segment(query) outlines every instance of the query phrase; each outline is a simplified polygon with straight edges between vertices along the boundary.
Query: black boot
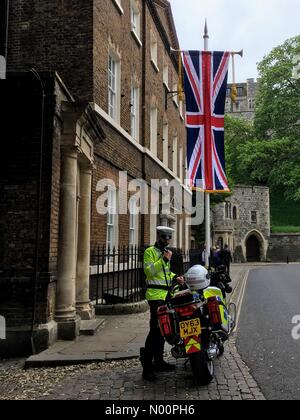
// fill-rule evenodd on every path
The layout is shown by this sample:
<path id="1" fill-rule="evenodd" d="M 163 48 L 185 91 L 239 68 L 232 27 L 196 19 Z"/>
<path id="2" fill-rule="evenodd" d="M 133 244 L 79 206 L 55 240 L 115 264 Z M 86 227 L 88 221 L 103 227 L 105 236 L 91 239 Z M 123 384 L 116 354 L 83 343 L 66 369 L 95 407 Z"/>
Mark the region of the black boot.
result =
<path id="1" fill-rule="evenodd" d="M 143 379 L 148 381 L 153 382 L 157 379 L 154 373 L 152 361 L 152 356 L 145 348 L 141 348 L 140 351 L 140 360 L 143 367 Z"/>
<path id="2" fill-rule="evenodd" d="M 168 363 L 161 359 L 161 360 L 155 362 L 154 365 L 154 371 L 159 372 L 170 372 L 175 370 L 176 368 L 177 367 L 173 364 Z"/>

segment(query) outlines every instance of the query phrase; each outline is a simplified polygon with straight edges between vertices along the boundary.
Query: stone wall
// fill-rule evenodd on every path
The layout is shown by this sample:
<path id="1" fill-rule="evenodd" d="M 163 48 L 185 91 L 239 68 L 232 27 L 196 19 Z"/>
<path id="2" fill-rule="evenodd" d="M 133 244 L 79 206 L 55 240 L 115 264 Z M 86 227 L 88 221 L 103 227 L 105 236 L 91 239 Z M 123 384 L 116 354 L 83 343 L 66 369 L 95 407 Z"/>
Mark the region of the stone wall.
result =
<path id="1" fill-rule="evenodd" d="M 269 261 L 276 262 L 287 262 L 288 259 L 290 263 L 291 262 L 300 262 L 300 233 L 290 234 L 283 233 L 279 234 L 271 234 L 270 242 L 267 256 Z"/>
<path id="2" fill-rule="evenodd" d="M 247 240 L 252 234 L 258 239 L 260 246 L 260 260 L 266 260 L 268 245 L 268 241 L 270 234 L 270 213 L 269 190 L 267 187 L 257 186 L 236 186 L 233 191 L 233 194 L 223 203 L 215 207 L 213 219 L 214 221 L 214 239 L 216 243 L 220 237 L 224 244 L 228 244 L 234 256 L 236 262 L 243 262 L 247 260 Z M 256 212 L 256 222 L 252 218 L 252 212 Z"/>

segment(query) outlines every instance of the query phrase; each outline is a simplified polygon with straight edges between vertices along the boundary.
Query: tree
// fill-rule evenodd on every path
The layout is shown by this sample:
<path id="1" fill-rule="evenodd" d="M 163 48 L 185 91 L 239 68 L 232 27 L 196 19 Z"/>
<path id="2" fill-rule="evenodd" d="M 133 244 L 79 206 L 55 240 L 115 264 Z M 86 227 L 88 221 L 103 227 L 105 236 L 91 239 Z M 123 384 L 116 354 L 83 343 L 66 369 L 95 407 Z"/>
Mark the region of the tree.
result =
<path id="1" fill-rule="evenodd" d="M 300 50 L 300 35 L 287 41 L 282 45 L 276 48 L 262 60 L 258 67 L 260 74 L 259 90 L 256 102 L 256 112 L 254 125 L 245 121 L 227 117 L 225 123 L 225 140 L 227 167 L 227 174 L 232 183 L 238 183 L 268 185 L 273 193 L 280 190 L 287 199 L 300 200 L 300 80 L 293 79 L 293 58 Z"/>
<path id="2" fill-rule="evenodd" d="M 260 76 L 259 90 L 256 102 L 255 128 L 257 137 L 267 139 L 271 137 L 278 138 L 289 135 L 300 139 L 300 79 L 293 79 L 293 59 L 300 51 L 300 35 L 286 41 L 284 44 L 275 48 L 259 63 L 258 68 Z"/>

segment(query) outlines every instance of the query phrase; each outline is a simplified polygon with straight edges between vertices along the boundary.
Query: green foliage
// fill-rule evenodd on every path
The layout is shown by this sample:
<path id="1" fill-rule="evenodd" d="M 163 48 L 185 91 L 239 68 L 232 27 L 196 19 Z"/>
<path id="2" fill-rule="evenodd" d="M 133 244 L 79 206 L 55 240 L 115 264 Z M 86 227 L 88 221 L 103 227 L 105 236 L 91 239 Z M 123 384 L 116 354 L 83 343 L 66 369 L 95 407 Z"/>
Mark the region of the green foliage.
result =
<path id="1" fill-rule="evenodd" d="M 277 192 L 271 193 L 270 199 L 271 209 L 271 220 L 272 232 L 276 233 L 287 232 L 300 232 L 300 202 L 297 202 L 285 199 L 282 193 L 279 191 Z"/>
<path id="2" fill-rule="evenodd" d="M 282 45 L 276 48 L 259 63 L 260 80 L 259 91 L 256 103 L 256 113 L 254 125 L 246 121 L 235 119 L 227 116 L 225 122 L 225 142 L 227 166 L 227 172 L 230 182 L 234 184 L 263 185 L 269 186 L 272 192 L 280 192 L 286 200 L 300 201 L 300 80 L 292 79 L 293 58 L 300 50 L 300 36 L 287 41 Z"/>
<path id="3" fill-rule="evenodd" d="M 260 138 L 279 137 L 290 135 L 294 137 L 300 138 L 300 125 L 298 123 L 300 119 L 300 79 L 296 80 L 292 78 L 293 59 L 300 51 L 300 35 L 296 37 L 288 40 L 283 44 L 273 49 L 262 61 L 258 66 L 260 77 L 260 82 L 258 95 L 256 99 L 256 108 L 255 123 L 256 135 Z"/>

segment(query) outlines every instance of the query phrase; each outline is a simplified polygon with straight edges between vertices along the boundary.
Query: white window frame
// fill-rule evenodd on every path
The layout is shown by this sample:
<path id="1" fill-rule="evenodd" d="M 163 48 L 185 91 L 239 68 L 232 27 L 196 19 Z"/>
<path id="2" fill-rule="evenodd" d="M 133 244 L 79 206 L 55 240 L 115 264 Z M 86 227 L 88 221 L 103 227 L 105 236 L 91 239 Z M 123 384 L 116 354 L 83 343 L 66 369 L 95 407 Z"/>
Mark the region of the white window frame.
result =
<path id="1" fill-rule="evenodd" d="M 150 149 L 151 153 L 155 156 L 157 156 L 157 138 L 158 118 L 158 111 L 157 107 L 152 107 L 150 111 Z"/>
<path id="2" fill-rule="evenodd" d="M 131 249 L 138 245 L 138 237 L 139 219 L 139 215 L 136 200 L 132 197 L 129 201 L 129 246 Z"/>
<path id="3" fill-rule="evenodd" d="M 164 123 L 163 128 L 163 162 L 166 167 L 169 167 L 169 127 L 168 123 Z"/>
<path id="4" fill-rule="evenodd" d="M 121 93 L 120 95 L 121 87 L 121 66 L 120 59 L 111 51 L 109 51 L 108 60 L 108 115 L 114 120 L 118 123 L 120 123 L 120 103 Z M 115 98 L 114 99 L 113 103 L 111 103 L 111 97 Z M 111 62 L 114 66 L 114 69 L 111 69 Z"/>
<path id="5" fill-rule="evenodd" d="M 177 108 L 179 108 L 178 95 L 178 84 L 175 80 L 175 82 L 173 82 L 173 87 L 172 91 L 177 93 L 173 93 L 173 101 Z"/>
<path id="6" fill-rule="evenodd" d="M 107 193 L 107 223 L 106 244 L 106 248 L 112 251 L 114 247 L 117 247 L 118 243 L 118 220 L 117 201 L 118 191 L 112 188 L 108 188 Z"/>
<path id="7" fill-rule="evenodd" d="M 113 2 L 117 9 L 121 15 L 124 15 L 124 10 L 121 3 L 121 0 L 113 0 Z"/>
<path id="8" fill-rule="evenodd" d="M 179 178 L 182 183 L 184 182 L 183 175 L 184 175 L 183 166 L 183 148 L 181 145 L 179 148 Z"/>
<path id="9" fill-rule="evenodd" d="M 131 112 L 130 110 L 131 120 L 131 124 L 130 133 L 133 139 L 139 143 L 139 97 L 140 91 L 138 86 L 134 84 L 133 84 L 131 88 L 131 101 L 130 106 Z"/>
<path id="10" fill-rule="evenodd" d="M 152 31 L 151 36 L 151 61 L 156 71 L 159 72 L 158 61 L 158 44 L 157 39 L 154 33 Z"/>
<path id="11" fill-rule="evenodd" d="M 141 35 L 141 14 L 137 3 L 135 0 L 131 0 L 130 3 L 130 9 L 131 27 L 131 31 L 136 40 L 141 47 L 142 44 L 140 39 Z"/>
<path id="12" fill-rule="evenodd" d="M 173 154 L 173 160 L 172 158 L 173 163 L 172 170 L 175 176 L 177 176 L 178 168 L 178 137 L 179 136 L 175 135 L 173 137 L 173 150 L 172 148 Z"/>
<path id="13" fill-rule="evenodd" d="M 163 70 L 163 83 L 169 92 L 170 89 L 169 88 L 169 67 L 167 63 L 164 63 Z"/>

